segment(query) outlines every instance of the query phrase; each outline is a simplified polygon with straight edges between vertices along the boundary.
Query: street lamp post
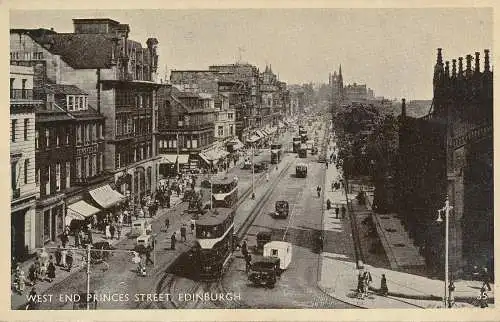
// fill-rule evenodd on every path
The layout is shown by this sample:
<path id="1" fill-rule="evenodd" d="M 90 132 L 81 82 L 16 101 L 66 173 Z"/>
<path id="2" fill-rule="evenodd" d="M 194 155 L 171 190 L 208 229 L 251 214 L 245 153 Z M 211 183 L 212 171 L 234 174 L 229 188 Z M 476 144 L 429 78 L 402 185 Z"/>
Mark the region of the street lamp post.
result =
<path id="1" fill-rule="evenodd" d="M 448 307 L 450 294 L 448 294 L 449 274 L 449 257 L 448 259 L 449 253 L 449 219 L 450 211 L 454 208 L 450 205 L 448 196 L 447 195 L 444 208 L 438 209 L 438 215 L 437 222 L 443 222 L 441 214 L 444 214 L 445 220 L 445 274 L 444 295 L 445 293 L 444 299 L 444 303 L 445 307 Z"/>
<path id="2" fill-rule="evenodd" d="M 252 143 L 251 153 L 252 153 L 252 185 L 252 199 L 255 199 L 255 194 L 254 177 L 254 148 Z"/>

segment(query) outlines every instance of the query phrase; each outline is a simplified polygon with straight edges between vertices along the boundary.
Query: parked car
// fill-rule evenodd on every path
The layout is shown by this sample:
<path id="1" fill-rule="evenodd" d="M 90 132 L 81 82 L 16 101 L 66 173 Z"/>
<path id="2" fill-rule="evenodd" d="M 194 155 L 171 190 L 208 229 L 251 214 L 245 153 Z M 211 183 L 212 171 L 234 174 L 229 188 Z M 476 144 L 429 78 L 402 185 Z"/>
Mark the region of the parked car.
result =
<path id="1" fill-rule="evenodd" d="M 257 233 L 256 237 L 257 241 L 256 250 L 255 248 L 256 253 L 262 253 L 263 251 L 264 245 L 271 241 L 272 237 L 272 232 L 267 230 L 263 231 L 261 231 Z"/>

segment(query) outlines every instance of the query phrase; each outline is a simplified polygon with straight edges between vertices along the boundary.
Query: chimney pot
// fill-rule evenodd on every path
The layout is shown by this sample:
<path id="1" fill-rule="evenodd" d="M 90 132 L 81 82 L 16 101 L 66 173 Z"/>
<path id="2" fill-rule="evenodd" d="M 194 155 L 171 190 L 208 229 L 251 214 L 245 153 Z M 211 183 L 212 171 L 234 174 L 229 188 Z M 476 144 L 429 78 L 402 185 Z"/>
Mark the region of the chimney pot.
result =
<path id="1" fill-rule="evenodd" d="M 442 48 L 437 48 L 438 53 L 437 54 L 437 64 L 441 65 L 443 64 L 442 57 Z"/>
<path id="2" fill-rule="evenodd" d="M 462 77 L 463 75 L 463 57 L 459 57 L 458 60 L 459 60 L 458 71 L 458 77 Z"/>
<path id="3" fill-rule="evenodd" d="M 469 76 L 470 76 L 471 72 L 472 72 L 471 65 L 472 59 L 472 55 L 468 54 L 466 57 L 466 75 Z"/>
<path id="4" fill-rule="evenodd" d="M 450 76 L 449 61 L 446 61 L 445 64 L 445 74 L 448 79 Z"/>
<path id="5" fill-rule="evenodd" d="M 403 118 L 407 117 L 406 116 L 406 109 L 405 98 L 402 98 L 401 116 Z"/>
<path id="6" fill-rule="evenodd" d="M 456 66 L 457 68 L 456 64 L 457 60 L 456 59 L 452 59 L 452 77 L 456 77 Z"/>

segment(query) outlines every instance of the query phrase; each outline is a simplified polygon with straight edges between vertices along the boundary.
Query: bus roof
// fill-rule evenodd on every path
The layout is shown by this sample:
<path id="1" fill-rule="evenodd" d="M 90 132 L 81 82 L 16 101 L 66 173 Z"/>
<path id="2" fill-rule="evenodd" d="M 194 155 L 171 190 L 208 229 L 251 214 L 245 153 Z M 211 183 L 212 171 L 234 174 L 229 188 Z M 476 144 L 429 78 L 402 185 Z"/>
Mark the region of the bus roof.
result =
<path id="1" fill-rule="evenodd" d="M 306 167 L 308 166 L 304 163 L 300 163 L 296 164 L 296 167 Z"/>
<path id="2" fill-rule="evenodd" d="M 234 177 L 231 177 L 226 176 L 222 177 L 216 177 L 212 178 L 212 183 L 215 184 L 229 184 L 233 182 L 234 181 Z"/>
<path id="3" fill-rule="evenodd" d="M 196 221 L 196 225 L 199 226 L 211 226 L 218 225 L 224 222 L 234 211 L 233 209 L 229 208 L 213 208 L 215 209 L 208 210 L 208 212 L 200 219 Z"/>

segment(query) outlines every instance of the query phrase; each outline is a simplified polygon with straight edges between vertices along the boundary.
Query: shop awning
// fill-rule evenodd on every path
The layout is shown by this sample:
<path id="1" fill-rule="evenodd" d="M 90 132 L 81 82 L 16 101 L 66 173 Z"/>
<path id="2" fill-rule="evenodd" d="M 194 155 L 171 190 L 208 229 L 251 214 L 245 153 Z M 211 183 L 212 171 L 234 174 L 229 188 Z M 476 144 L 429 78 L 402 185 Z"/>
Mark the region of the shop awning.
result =
<path id="1" fill-rule="evenodd" d="M 125 198 L 122 194 L 112 189 L 109 185 L 106 185 L 90 191 L 90 194 L 97 203 L 104 208 L 108 208 L 123 200 Z"/>
<path id="2" fill-rule="evenodd" d="M 178 155 L 178 160 L 179 164 L 187 164 L 189 159 L 189 155 L 187 154 L 182 154 Z"/>
<path id="3" fill-rule="evenodd" d="M 244 147 L 243 143 L 237 138 L 234 139 L 229 142 L 229 143 L 233 145 L 233 150 L 238 150 Z"/>
<path id="4" fill-rule="evenodd" d="M 71 204 L 67 206 L 66 223 L 71 222 L 71 220 L 75 219 L 76 220 L 83 220 L 86 218 L 98 213 L 100 210 L 97 208 L 93 206 L 82 200 L 75 203 Z"/>
<path id="5" fill-rule="evenodd" d="M 257 129 L 256 134 L 262 138 L 266 136 L 268 134 L 265 134 L 262 130 L 258 130 Z"/>
<path id="6" fill-rule="evenodd" d="M 246 140 L 249 143 L 253 143 L 259 140 L 260 138 L 260 137 L 256 135 L 252 135 L 251 137 Z"/>
<path id="7" fill-rule="evenodd" d="M 176 163 L 177 157 L 177 155 L 175 154 L 161 154 L 161 163 Z"/>

